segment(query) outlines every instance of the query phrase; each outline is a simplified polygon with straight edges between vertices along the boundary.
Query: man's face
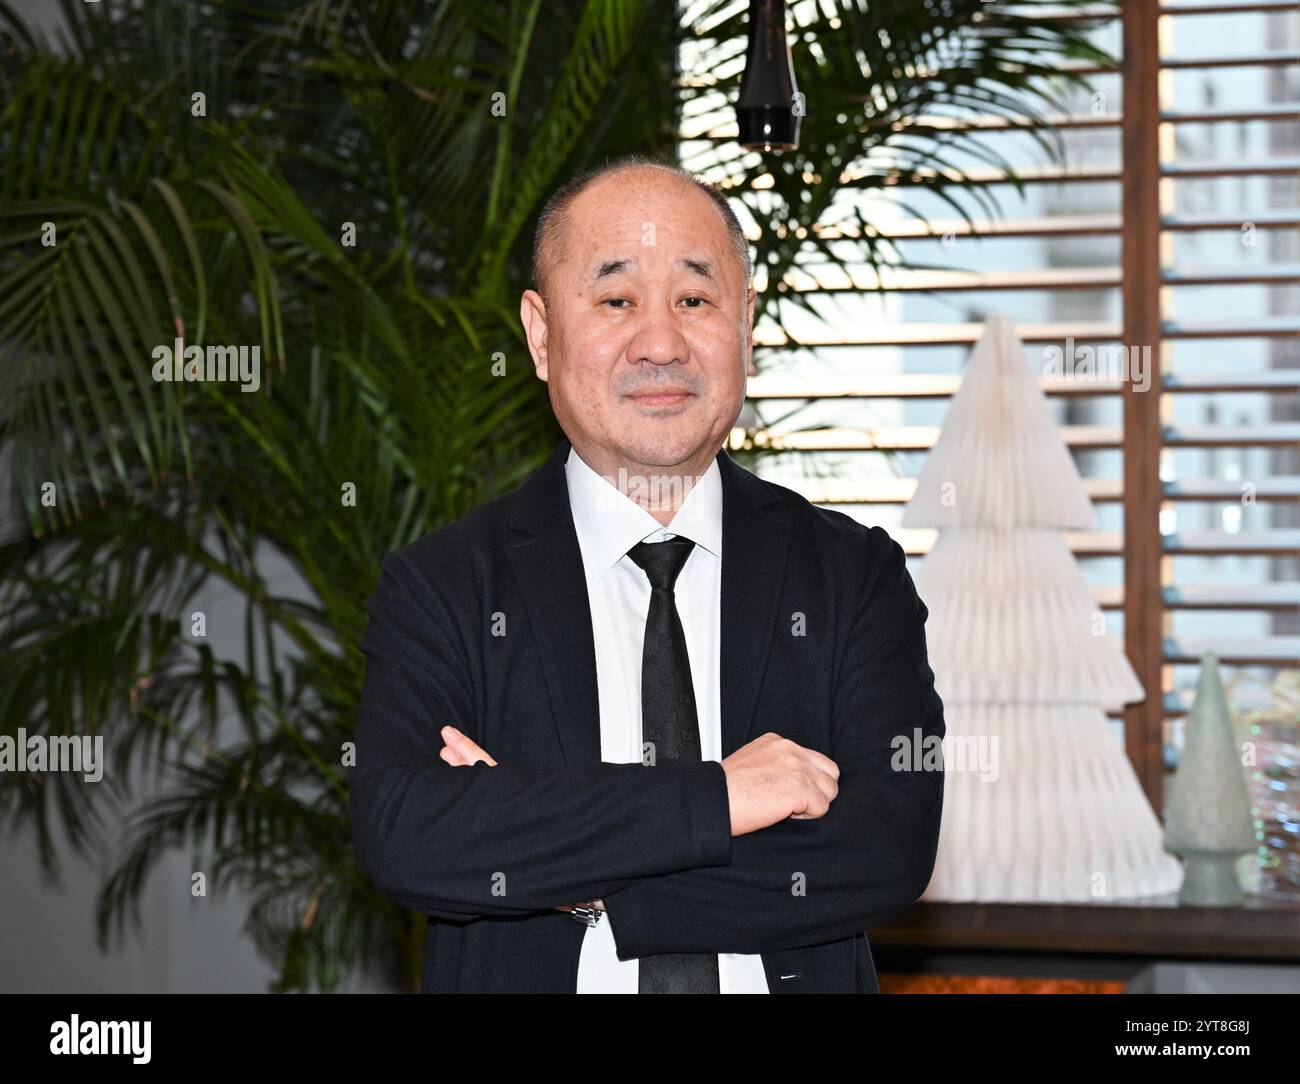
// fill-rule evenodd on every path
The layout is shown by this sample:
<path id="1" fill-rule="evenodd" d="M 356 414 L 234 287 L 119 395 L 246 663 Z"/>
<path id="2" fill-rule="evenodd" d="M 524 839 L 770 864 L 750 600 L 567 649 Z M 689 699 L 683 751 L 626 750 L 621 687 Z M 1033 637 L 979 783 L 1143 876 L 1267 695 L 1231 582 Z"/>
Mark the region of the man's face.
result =
<path id="1" fill-rule="evenodd" d="M 546 301 L 530 289 L 521 300 L 521 314 L 538 376 L 546 382 L 555 416 L 583 459 L 600 473 L 615 474 L 619 467 L 677 468 L 683 473 L 703 473 L 724 441 L 743 405 L 747 373 L 752 375 L 753 297 L 716 206 L 705 194 L 659 171 L 625 171 L 594 182 L 572 203 L 562 256 L 551 268 Z"/>

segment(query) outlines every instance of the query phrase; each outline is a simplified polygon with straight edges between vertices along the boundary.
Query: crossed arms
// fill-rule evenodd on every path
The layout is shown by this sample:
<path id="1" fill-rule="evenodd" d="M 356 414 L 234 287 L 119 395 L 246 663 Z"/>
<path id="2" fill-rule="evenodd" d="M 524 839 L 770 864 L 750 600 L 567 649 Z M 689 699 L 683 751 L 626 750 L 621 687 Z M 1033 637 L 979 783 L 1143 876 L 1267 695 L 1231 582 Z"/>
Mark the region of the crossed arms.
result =
<path id="1" fill-rule="evenodd" d="M 447 597 L 400 553 L 389 556 L 369 608 L 372 619 L 362 642 L 368 661 L 357 731 L 357 767 L 350 769 L 353 832 L 363 870 L 398 903 L 453 922 L 550 912 L 579 901 L 603 900 L 621 959 L 670 952 L 768 952 L 848 938 L 890 917 L 922 894 L 932 871 L 943 795 L 943 771 L 895 771 L 896 740 L 943 739 L 945 723 L 924 648 L 926 609 L 916 593 L 900 546 L 873 528 L 875 573 L 865 591 L 835 679 L 830 756 L 840 768 L 838 794 L 825 816 L 809 820 L 790 819 L 732 838 L 725 769 L 715 761 L 539 767 L 515 762 L 451 764 L 440 755 L 440 728 L 450 723 L 472 738 L 469 652 Z"/>

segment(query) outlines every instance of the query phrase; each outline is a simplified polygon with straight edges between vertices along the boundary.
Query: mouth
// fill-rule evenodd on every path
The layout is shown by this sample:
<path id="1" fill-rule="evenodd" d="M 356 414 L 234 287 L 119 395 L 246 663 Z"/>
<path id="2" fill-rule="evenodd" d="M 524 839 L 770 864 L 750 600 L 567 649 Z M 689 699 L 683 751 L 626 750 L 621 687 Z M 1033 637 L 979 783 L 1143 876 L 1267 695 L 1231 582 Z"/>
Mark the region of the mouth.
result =
<path id="1" fill-rule="evenodd" d="M 636 404 L 642 406 L 672 406 L 680 404 L 692 397 L 693 393 L 684 389 L 674 388 L 666 388 L 634 394 L 628 397 Z"/>

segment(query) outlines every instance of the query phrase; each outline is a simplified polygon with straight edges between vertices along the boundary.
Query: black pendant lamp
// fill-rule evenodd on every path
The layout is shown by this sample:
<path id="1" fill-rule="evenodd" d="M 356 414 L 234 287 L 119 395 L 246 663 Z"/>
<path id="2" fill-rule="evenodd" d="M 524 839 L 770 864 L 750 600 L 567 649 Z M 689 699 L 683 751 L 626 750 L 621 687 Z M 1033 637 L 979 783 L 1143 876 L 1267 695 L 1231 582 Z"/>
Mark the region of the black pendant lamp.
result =
<path id="1" fill-rule="evenodd" d="M 802 109 L 795 111 L 797 88 L 785 25 L 785 0 L 750 0 L 748 19 L 748 45 L 746 63 L 736 108 L 739 130 L 739 142 L 748 149 L 766 151 L 794 150 L 797 146 Z"/>

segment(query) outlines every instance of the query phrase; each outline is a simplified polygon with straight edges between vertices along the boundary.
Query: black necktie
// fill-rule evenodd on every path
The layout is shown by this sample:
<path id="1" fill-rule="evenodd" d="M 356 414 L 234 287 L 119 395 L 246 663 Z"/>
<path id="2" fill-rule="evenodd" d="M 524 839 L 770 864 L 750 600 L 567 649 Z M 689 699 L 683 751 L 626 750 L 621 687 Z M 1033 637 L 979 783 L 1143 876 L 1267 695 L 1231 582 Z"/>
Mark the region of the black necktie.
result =
<path id="1" fill-rule="evenodd" d="M 628 552 L 632 560 L 645 571 L 652 588 L 645 631 L 642 673 L 642 743 L 652 749 L 651 765 L 662 759 L 701 761 L 700 734 L 686 641 L 675 603 L 674 584 L 695 543 L 679 536 L 657 543 L 640 542 Z M 639 957 L 639 993 L 719 993 L 718 959 L 716 953 L 674 953 Z"/>

